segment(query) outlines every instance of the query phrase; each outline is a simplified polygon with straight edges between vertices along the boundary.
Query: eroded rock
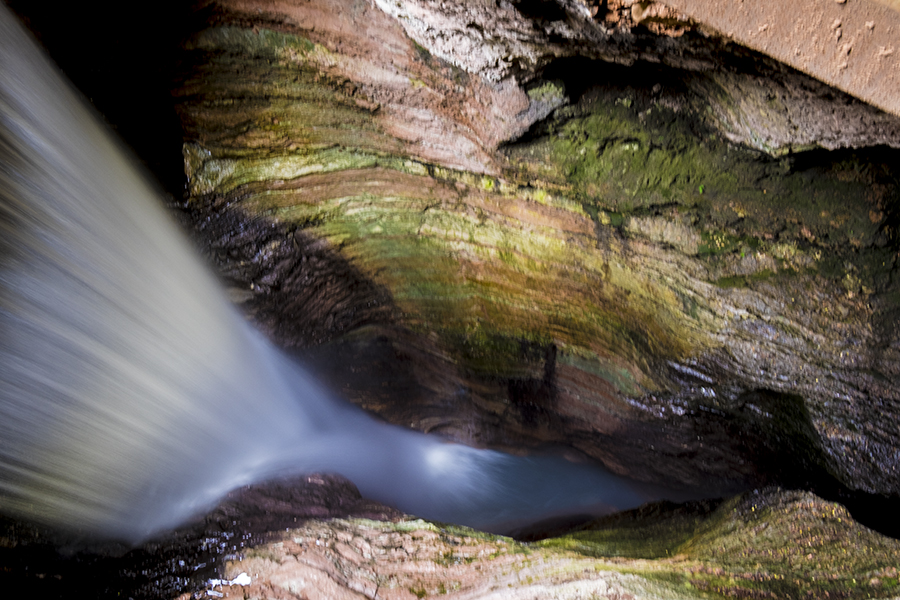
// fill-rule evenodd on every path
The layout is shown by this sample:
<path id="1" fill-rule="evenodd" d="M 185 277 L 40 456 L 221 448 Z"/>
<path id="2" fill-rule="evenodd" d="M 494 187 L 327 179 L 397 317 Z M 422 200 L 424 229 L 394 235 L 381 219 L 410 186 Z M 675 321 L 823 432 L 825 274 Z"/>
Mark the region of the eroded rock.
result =
<path id="1" fill-rule="evenodd" d="M 573 0 L 487 4 L 476 1 L 440 2 L 431 0 L 383 1 L 377 6 L 397 19 L 408 35 L 437 56 L 490 82 L 528 82 L 555 60 L 576 56 L 629 65 L 647 61 L 686 71 L 700 112 L 710 111 L 710 123 L 730 139 L 775 155 L 815 147 L 831 149 L 883 144 L 897 147 L 900 121 L 891 98 L 894 57 L 890 45 L 890 30 L 897 18 L 893 11 L 868 2 L 851 12 L 854 42 L 847 42 L 836 56 L 845 63 L 855 42 L 866 48 L 852 55 L 852 70 L 817 67 L 820 60 L 814 48 L 828 46 L 835 33 L 814 10 L 772 2 L 765 17 L 740 10 L 719 10 L 707 3 L 614 1 L 606 2 L 581 2 Z M 733 39 L 813 75 L 867 99 L 879 98 L 878 107 L 894 111 L 889 115 L 790 68 L 730 43 Z M 872 36 L 871 18 L 880 21 L 876 43 Z M 827 7 L 848 19 L 842 7 Z"/>
<path id="2" fill-rule="evenodd" d="M 897 179 L 886 151 L 796 153 L 778 159 L 733 142 L 759 132 L 751 123 L 739 136 L 721 134 L 708 94 L 723 81 L 783 85 L 797 74 L 767 79 L 739 66 L 749 61 L 770 73 L 773 65 L 744 51 L 733 54 L 712 38 L 664 38 L 622 22 L 595 45 L 584 37 L 546 42 L 547 27 L 571 27 L 576 14 L 595 32 L 601 26 L 573 6 L 541 18 L 523 39 L 504 29 L 525 27 L 526 13 L 510 5 L 508 17 L 478 27 L 547 51 L 514 67 L 520 79 L 567 52 L 591 56 L 617 35 L 619 56 L 648 51 L 680 69 L 587 62 L 555 63 L 545 83 L 518 88 L 509 71 L 465 73 L 408 38 L 397 23 L 362 3 L 270 4 L 222 3 L 215 26 L 199 34 L 190 47 L 196 68 L 180 91 L 193 220 L 250 313 L 284 346 L 302 348 L 318 343 L 319 371 L 353 401 L 394 421 L 466 442 L 505 448 L 562 443 L 634 477 L 723 493 L 770 482 L 810 487 L 839 496 L 848 490 L 898 495 L 897 384 L 900 367 L 896 330 Z M 786 127 L 811 136 L 759 137 L 755 146 L 846 144 L 827 137 L 847 120 L 842 113 L 816 131 L 788 118 Z M 456 20 L 453 31 L 477 31 L 460 24 L 487 20 L 486 7 L 420 3 L 393 7 Z M 881 115 L 852 134 L 859 143 L 897 139 Z M 822 106 L 866 107 L 808 85 L 798 87 Z M 688 44 L 710 74 L 696 73 L 671 44 Z M 794 98 L 782 104 L 807 118 L 820 113 Z M 228 223 L 251 223 L 241 242 L 229 232 Z M 580 90 L 565 82 L 591 69 Z M 568 95 L 569 104 L 534 122 Z"/>
<path id="3" fill-rule="evenodd" d="M 0 519 L 0 556 L 5 584 L 21 593 L 40 598 L 69 598 L 75 593 L 83 597 L 152 599 L 169 598 L 203 589 L 209 579 L 217 579 L 225 560 L 241 556 L 250 548 L 267 542 L 272 536 L 310 520 L 349 517 L 388 520 L 401 518 L 398 511 L 363 498 L 351 482 L 334 475 L 313 474 L 243 487 L 228 494 L 214 509 L 179 528 L 162 534 L 135 547 L 113 541 L 83 537 L 76 532 L 63 534 L 9 519 Z"/>
<path id="4" fill-rule="evenodd" d="M 843 508 L 808 494 L 770 489 L 721 502 L 650 506 L 586 525 L 581 531 L 531 544 L 413 519 L 390 523 L 356 520 L 319 521 L 285 532 L 276 540 L 248 551 L 243 558 L 226 564 L 225 579 L 247 573 L 252 581 L 247 587 L 221 586 L 213 590 L 231 598 L 359 598 L 408 599 L 438 596 L 449 598 L 661 598 L 670 599 L 705 598 L 711 593 L 724 597 L 794 598 L 799 597 L 888 598 L 898 583 L 895 564 L 900 554 L 898 543 L 857 525 Z"/>
<path id="5" fill-rule="evenodd" d="M 226 2 L 212 5 L 210 26 L 188 44 L 190 72 L 178 91 L 191 196 L 186 212 L 238 301 L 276 340 L 320 360 L 320 372 L 348 397 L 389 420 L 473 443 L 514 449 L 560 442 L 631 476 L 721 491 L 784 481 L 852 501 L 854 489 L 876 494 L 873 504 L 898 493 L 897 205 L 896 159 L 882 148 L 840 153 L 799 152 L 814 147 L 897 146 L 897 120 L 716 37 L 687 19 L 631 2 L 499 6 L 425 2 L 385 6 L 390 14 L 440 20 L 470 54 L 458 53 L 429 26 L 403 27 L 368 2 Z M 840 508 L 807 495 L 766 494 L 696 511 L 716 518 L 661 547 L 683 553 L 673 562 L 630 564 L 628 577 L 598 571 L 594 559 L 529 548 L 542 560 L 531 592 L 509 573 L 478 575 L 460 595 L 507 583 L 506 595 L 614 593 L 670 597 L 707 590 L 726 595 L 889 594 L 898 581 L 888 562 L 897 555 L 893 544 L 850 522 Z M 356 549 L 325 545 L 290 548 L 311 554 L 333 593 L 371 593 L 372 563 L 348 579 L 341 568 L 359 569 Z M 308 527 L 323 536 L 415 538 L 400 526 L 355 522 Z M 602 541 L 568 538 L 561 546 L 608 557 L 624 538 L 620 531 Z M 406 572 L 396 594 L 440 592 L 440 580 Z M 454 541 L 468 547 L 521 548 L 512 542 L 456 531 Z M 657 593 L 640 569 L 662 574 L 682 587 Z M 439 526 L 412 523 L 443 545 Z M 434 572 L 438 554 L 412 555 Z M 647 510 L 637 515 L 636 531 L 656 518 Z M 633 66 L 618 72 L 595 59 Z M 811 578 L 787 581 L 794 567 Z M 805 544 L 817 552 L 783 554 Z M 260 589 L 288 594 L 271 581 Z M 275 572 L 282 563 L 259 554 Z"/>

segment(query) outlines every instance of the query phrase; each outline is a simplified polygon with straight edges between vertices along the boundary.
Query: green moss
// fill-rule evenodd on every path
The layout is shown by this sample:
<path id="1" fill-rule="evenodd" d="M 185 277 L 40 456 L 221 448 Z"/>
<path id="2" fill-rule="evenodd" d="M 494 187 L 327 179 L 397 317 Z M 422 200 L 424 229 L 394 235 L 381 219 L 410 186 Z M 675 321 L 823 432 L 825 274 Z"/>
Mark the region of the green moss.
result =
<path id="1" fill-rule="evenodd" d="M 658 504 L 599 520 L 572 534 L 538 543 L 541 547 L 567 550 L 593 557 L 619 557 L 615 568 L 663 582 L 668 586 L 696 589 L 718 597 L 748 597 L 799 598 L 810 597 L 889 598 L 896 584 L 896 562 L 900 556 L 900 543 L 856 524 L 842 506 L 824 501 L 808 493 L 767 490 L 761 493 L 749 493 L 721 503 Z M 624 561 L 620 558 L 641 559 L 634 562 Z"/>
<path id="2" fill-rule="evenodd" d="M 556 82 L 544 82 L 542 85 L 528 89 L 527 92 L 528 97 L 533 101 L 551 104 L 559 104 L 565 97 L 565 88 Z"/>
<path id="3" fill-rule="evenodd" d="M 551 343 L 573 348 L 593 348 L 634 361 L 647 349 L 664 354 L 681 352 L 684 336 L 659 326 L 658 317 L 670 301 L 672 311 L 684 310 L 680 298 L 650 291 L 641 277 L 612 268 L 586 243 L 572 243 L 572 234 L 545 225 L 512 226 L 502 211 L 511 210 L 496 199 L 500 212 L 491 212 L 489 204 L 475 210 L 476 202 L 449 203 L 427 195 L 417 197 L 365 194 L 322 199 L 313 204 L 306 202 L 302 193 L 275 190 L 250 193 L 244 189 L 241 200 L 256 214 L 267 214 L 305 227 L 307 232 L 341 247 L 344 255 L 390 291 L 408 326 L 424 333 L 436 332 L 464 367 L 480 373 L 510 377 L 530 377 L 541 372 L 544 359 L 524 356 L 522 348 L 547 348 Z M 634 391 L 637 384 L 628 369 L 600 367 L 604 376 Z M 617 306 L 618 285 L 632 286 L 644 299 L 635 296 L 628 307 Z M 533 210 L 517 198 L 518 210 Z M 568 268 L 573 258 L 581 269 Z M 583 356 L 599 356 L 596 349 Z M 652 309 L 655 319 L 645 316 Z"/>
<path id="4" fill-rule="evenodd" d="M 322 52 L 323 48 L 301 36 L 260 28 L 249 29 L 231 26 L 209 28 L 201 32 L 186 45 L 186 49 L 213 52 L 225 51 L 249 58 L 280 59 L 304 57 L 316 52 Z"/>
<path id="5" fill-rule="evenodd" d="M 775 231 L 785 240 L 806 244 L 810 241 L 832 248 L 871 246 L 882 223 L 873 211 L 873 182 L 896 187 L 893 176 L 862 156 L 821 155 L 822 162 L 788 159 L 777 160 L 749 149 L 737 147 L 705 133 L 690 114 L 676 112 L 647 100 L 625 102 L 612 91 L 576 106 L 557 111 L 555 119 L 545 127 L 546 135 L 505 149 L 512 163 L 511 177 L 538 178 L 568 190 L 592 213 L 648 214 L 677 205 L 680 216 L 701 224 L 704 237 L 702 256 L 738 252 L 742 244 L 772 236 Z"/>
<path id="6" fill-rule="evenodd" d="M 381 130 L 374 116 L 378 106 L 345 80 L 334 80 L 322 70 L 333 61 L 328 50 L 301 37 L 262 29 L 257 32 L 233 27 L 216 27 L 204 31 L 188 46 L 195 54 L 194 60 L 200 65 L 181 89 L 182 100 L 179 107 L 188 137 L 196 141 L 185 147 L 186 169 L 193 195 L 227 191 L 253 181 L 298 177 L 320 169 L 341 169 L 358 167 L 362 154 L 397 155 L 404 144 Z M 338 156 L 352 159 L 334 161 Z"/>
<path id="7" fill-rule="evenodd" d="M 744 288 L 748 286 L 749 282 L 747 276 L 730 276 L 726 277 L 722 277 L 715 281 L 717 286 L 724 289 L 735 288 Z"/>
<path id="8" fill-rule="evenodd" d="M 680 553 L 681 546 L 688 542 L 717 506 L 716 502 L 700 502 L 682 506 L 666 503 L 651 505 L 594 522 L 583 527 L 584 531 L 579 531 L 562 537 L 545 540 L 537 544 L 541 547 L 564 549 L 593 557 L 620 557 L 638 559 L 670 558 Z"/>
<path id="9" fill-rule="evenodd" d="M 843 506 L 823 500 L 810 493 L 769 488 L 728 499 L 690 502 L 685 504 L 657 503 L 598 519 L 567 535 L 527 545 L 467 528 L 412 520 L 391 523 L 354 520 L 376 531 L 411 533 L 422 530 L 439 533 L 441 554 L 434 562 L 441 567 L 464 564 L 456 553 L 477 553 L 476 563 L 521 554 L 517 560 L 504 560 L 507 569 L 520 574 L 520 584 L 531 585 L 549 580 L 563 581 L 581 577 L 587 571 L 610 571 L 633 576 L 616 581 L 632 590 L 653 590 L 654 597 L 693 598 L 768 598 L 781 599 L 838 597 L 852 599 L 892 597 L 898 587 L 897 563 L 900 558 L 900 542 L 878 534 L 856 523 Z M 419 598 L 459 590 L 456 581 L 446 585 L 432 579 L 433 583 L 416 582 L 407 589 Z M 554 565 L 533 577 L 536 565 Z"/>
<path id="10" fill-rule="evenodd" d="M 191 195 L 202 195 L 214 192 L 227 193 L 242 185 L 265 180 L 297 178 L 314 173 L 323 173 L 378 166 L 384 162 L 389 163 L 398 161 L 386 160 L 372 154 L 337 148 L 328 148 L 319 152 L 302 154 L 298 153 L 270 156 L 252 156 L 246 157 L 212 158 L 209 153 L 195 144 L 186 144 L 184 152 L 193 171 L 188 174 Z M 197 160 L 198 156 L 206 159 Z"/>
<path id="11" fill-rule="evenodd" d="M 586 203 L 582 205 L 586 214 L 588 214 L 596 224 L 606 227 L 621 228 L 625 221 L 625 217 L 622 213 L 605 211 L 600 209 L 596 204 Z"/>
<path id="12" fill-rule="evenodd" d="M 362 273 L 390 291 L 403 325 L 422 333 L 437 333 L 440 345 L 466 370 L 504 377 L 540 377 L 544 358 L 528 349 L 565 348 L 559 359 L 602 378 L 629 395 L 666 385 L 649 365 L 658 359 L 677 360 L 714 344 L 720 320 L 691 280 L 704 272 L 721 288 L 745 287 L 776 277 L 822 275 L 834 279 L 848 295 L 883 286 L 894 264 L 868 247 L 880 225 L 869 213 L 873 185 L 888 176 L 851 157 L 809 169 L 793 159 L 777 161 L 711 137 L 687 111 L 675 112 L 637 94 L 601 93 L 575 107 L 561 109 L 530 141 L 508 146 L 509 169 L 500 177 L 423 164 L 402 155 L 406 147 L 379 128 L 376 107 L 347 80 L 329 80 L 327 65 L 334 59 L 325 48 L 290 34 L 223 27 L 205 31 L 191 45 L 201 67 L 195 81 L 186 83 L 181 110 L 191 140 L 184 152 L 192 195 L 227 194 L 251 212 L 294 225 L 332 245 Z M 440 183 L 443 191 L 430 195 L 403 184 L 395 191 L 368 182 L 353 189 L 323 175 L 365 169 L 417 175 L 425 188 Z M 292 182 L 312 175 L 337 191 L 330 198 L 291 190 Z M 557 83 L 546 83 L 527 91 L 533 101 L 556 101 L 564 91 Z M 651 243 L 662 252 L 651 257 L 622 249 L 634 240 Z M 700 268 L 673 266 L 679 253 L 701 262 Z M 353 58 L 342 57 L 344 67 L 353 71 Z"/>
<path id="13" fill-rule="evenodd" d="M 560 123 L 558 133 L 538 143 L 547 145 L 547 156 L 551 165 L 557 165 L 558 171 L 579 195 L 602 208 L 614 212 L 629 212 L 641 207 L 667 203 L 673 200 L 693 203 L 692 196 L 698 196 L 696 185 L 702 181 L 710 189 L 714 181 L 704 164 L 702 148 L 688 144 L 683 134 L 673 140 L 671 135 L 655 132 L 630 119 L 631 109 L 630 103 L 620 102 Z M 658 145 L 669 142 L 668 147 Z"/>
<path id="14" fill-rule="evenodd" d="M 774 271 L 768 269 L 764 269 L 755 272 L 748 277 L 752 281 L 761 281 L 769 279 L 776 275 Z"/>
<path id="15" fill-rule="evenodd" d="M 581 371 L 592 374 L 607 381 L 616 389 L 626 395 L 636 396 L 642 391 L 629 370 L 608 359 L 604 359 L 597 355 L 583 348 L 562 346 L 557 356 L 557 363 L 576 368 Z"/>
<path id="16" fill-rule="evenodd" d="M 413 40 L 412 41 L 413 45 L 419 58 L 424 61 L 429 61 L 432 57 L 431 53 L 425 48 Z"/>
<path id="17" fill-rule="evenodd" d="M 742 288 L 751 287 L 753 282 L 765 281 L 777 277 L 791 276 L 786 272 L 777 273 L 768 269 L 763 269 L 748 275 L 728 276 L 717 279 L 715 283 L 718 287 L 725 289 L 734 288 Z"/>
<path id="18" fill-rule="evenodd" d="M 712 255 L 733 253 L 747 243 L 747 239 L 732 235 L 722 231 L 705 231 L 701 233 L 701 242 L 698 248 L 698 253 L 702 255 Z M 753 247 L 758 246 L 758 240 L 751 238 Z"/>

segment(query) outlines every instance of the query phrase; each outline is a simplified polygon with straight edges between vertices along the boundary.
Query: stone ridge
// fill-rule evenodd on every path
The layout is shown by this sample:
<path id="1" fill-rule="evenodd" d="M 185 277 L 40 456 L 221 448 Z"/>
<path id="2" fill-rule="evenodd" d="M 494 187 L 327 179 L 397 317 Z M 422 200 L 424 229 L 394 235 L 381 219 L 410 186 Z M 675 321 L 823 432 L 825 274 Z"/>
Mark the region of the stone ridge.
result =
<path id="1" fill-rule="evenodd" d="M 751 52 L 731 42 L 732 37 L 708 27 L 703 10 L 692 10 L 693 19 L 660 3 L 630 1 L 556 0 L 532 5 L 527 2 L 501 1 L 495 6 L 473 1 L 404 0 L 399 2 L 384 0 L 377 5 L 396 18 L 410 37 L 434 55 L 479 78 L 505 85 L 511 80 L 527 84 L 555 65 L 577 56 L 619 64 L 660 64 L 689 73 L 695 97 L 711 109 L 710 122 L 730 139 L 776 155 L 812 147 L 838 148 L 882 144 L 897 147 L 900 131 L 898 118 L 820 83 L 808 75 L 785 66 L 796 62 L 779 63 L 766 57 L 764 46 L 744 43 L 759 52 Z M 852 63 L 866 69 L 866 78 L 857 77 L 857 84 L 880 87 L 890 95 L 895 87 L 867 74 L 877 61 L 858 59 L 855 53 Z M 888 40 L 879 25 L 879 38 L 887 45 L 879 61 L 894 64 Z M 773 2 L 768 5 L 793 15 L 794 4 Z M 575 80 L 591 78 L 590 65 L 584 63 Z M 750 70 L 723 66 L 730 63 L 744 63 Z M 814 37 L 805 44 L 816 44 L 825 37 Z M 851 95 L 856 87 L 841 87 Z M 795 41 L 803 36 L 780 36 Z M 756 13 L 737 10 L 735 15 Z M 779 40 L 767 32 L 767 40 Z M 783 26 L 796 22 L 790 17 Z M 677 5 L 692 6 L 688 0 Z"/>
<path id="2" fill-rule="evenodd" d="M 602 598 L 615 599 L 766 598 L 890 598 L 897 588 L 900 544 L 857 525 L 843 507 L 823 501 L 812 494 L 769 489 L 718 502 L 649 505 L 583 526 L 581 532 L 528 544 L 463 528 L 409 519 L 390 523 L 362 520 L 313 521 L 283 533 L 270 542 L 247 550 L 241 559 L 227 562 L 223 577 L 230 580 L 245 572 L 252 580 L 246 588 L 235 586 L 213 587 L 226 598 L 383 599 L 444 598 L 451 599 Z"/>
<path id="3" fill-rule="evenodd" d="M 661 586 L 634 575 L 617 572 L 606 565 L 570 553 L 529 547 L 505 538 L 489 536 L 461 528 L 442 526 L 415 520 L 392 523 L 335 520 L 328 522 L 313 522 L 285 533 L 280 540 L 248 551 L 242 560 L 227 563 L 225 578 L 245 572 L 251 576 L 252 583 L 245 589 L 229 586 L 220 587 L 223 597 L 294 598 L 331 600 L 373 598 L 388 600 L 409 600 L 425 598 L 512 600 L 530 598 L 668 598 L 676 599 L 693 597 L 668 591 L 660 595 Z"/>
<path id="4" fill-rule="evenodd" d="M 342 394 L 391 420 L 477 445 L 511 448 L 564 443 L 626 475 L 724 492 L 769 483 L 897 495 L 900 351 L 896 342 L 897 180 L 883 152 L 791 155 L 776 159 L 723 140 L 697 107 L 691 75 L 652 68 L 593 65 L 599 82 L 498 150 L 491 147 L 511 121 L 481 137 L 472 110 L 504 112 L 504 92 L 441 61 L 404 37 L 397 24 L 356 2 L 333 4 L 235 4 L 189 46 L 198 67 L 178 93 L 187 137 L 185 155 L 196 225 L 249 312 L 283 345 L 299 348 L 330 342 L 315 352 L 347 368 L 330 371 Z M 526 100 L 519 107 L 558 102 L 565 85 L 549 81 L 519 92 Z M 425 144 L 421 128 L 393 129 L 403 115 L 439 126 L 441 134 Z M 231 223 L 260 234 L 259 244 L 212 223 Z M 368 14 L 380 24 L 377 34 L 360 25 Z M 382 367 L 400 355 L 410 366 Z M 377 393 L 364 381 L 364 373 L 378 381 Z M 349 363 L 342 351 L 363 362 Z"/>

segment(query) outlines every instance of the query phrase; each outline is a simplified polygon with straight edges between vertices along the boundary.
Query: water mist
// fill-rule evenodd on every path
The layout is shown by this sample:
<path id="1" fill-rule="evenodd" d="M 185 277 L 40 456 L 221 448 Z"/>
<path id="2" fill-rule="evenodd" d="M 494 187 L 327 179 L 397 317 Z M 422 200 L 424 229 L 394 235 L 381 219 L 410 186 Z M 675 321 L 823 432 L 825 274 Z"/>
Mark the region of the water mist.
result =
<path id="1" fill-rule="evenodd" d="M 598 470 L 546 458 L 514 458 L 496 452 L 476 450 L 380 423 L 322 391 L 313 380 L 247 325 L 225 299 L 215 281 L 166 214 L 159 197 L 96 116 L 56 71 L 4 5 L 0 5 L 0 422 L 0 512 L 89 535 L 136 541 L 175 525 L 210 506 L 230 489 L 272 476 L 317 471 L 335 471 L 352 479 L 364 494 L 425 517 L 487 527 L 581 506 L 627 507 L 644 500 L 620 480 Z"/>

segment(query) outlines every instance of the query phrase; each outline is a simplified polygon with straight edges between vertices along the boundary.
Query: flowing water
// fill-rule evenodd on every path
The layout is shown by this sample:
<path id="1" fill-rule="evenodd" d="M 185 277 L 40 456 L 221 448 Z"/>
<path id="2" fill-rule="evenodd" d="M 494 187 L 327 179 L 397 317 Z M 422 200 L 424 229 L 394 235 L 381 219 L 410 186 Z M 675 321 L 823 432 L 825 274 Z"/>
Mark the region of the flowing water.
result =
<path id="1" fill-rule="evenodd" d="M 383 424 L 322 391 L 311 377 L 250 328 L 225 299 L 216 282 L 167 215 L 156 192 L 85 102 L 62 78 L 4 6 L 0 4 L 0 512 L 93 536 L 138 541 L 206 509 L 235 487 L 279 475 L 318 471 L 338 472 L 353 480 L 365 495 L 423 517 L 494 529 L 553 513 L 631 507 L 647 500 L 624 481 L 601 470 L 550 458 L 523 458 L 470 448 Z"/>

